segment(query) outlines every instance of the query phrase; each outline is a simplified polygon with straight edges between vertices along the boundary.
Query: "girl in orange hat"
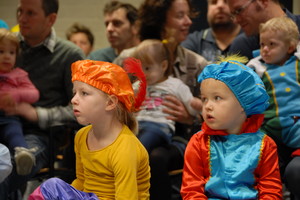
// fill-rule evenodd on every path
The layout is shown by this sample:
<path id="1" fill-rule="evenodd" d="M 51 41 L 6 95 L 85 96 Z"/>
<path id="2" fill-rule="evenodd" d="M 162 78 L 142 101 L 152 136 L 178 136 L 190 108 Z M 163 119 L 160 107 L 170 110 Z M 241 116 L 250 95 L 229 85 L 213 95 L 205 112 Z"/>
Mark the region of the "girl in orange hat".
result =
<path id="1" fill-rule="evenodd" d="M 145 94 L 140 92 L 135 96 L 127 73 L 120 67 L 114 64 L 105 62 L 88 60 L 73 62 L 72 69 L 72 76 L 74 96 L 71 102 L 73 105 L 74 114 L 80 124 L 88 125 L 78 131 L 75 137 L 76 169 L 76 178 L 70 185 L 57 178 L 50 179 L 42 184 L 30 195 L 29 199 L 35 199 L 38 197 L 45 200 L 52 199 L 110 199 L 149 199 L 150 175 L 150 170 L 147 151 L 139 141 L 135 135 L 137 124 L 134 114 L 138 109 Z M 130 65 L 135 69 L 141 70 L 139 63 L 132 61 Z M 140 83 L 144 82 L 144 77 L 139 79 Z M 145 84 L 140 84 L 144 91 Z M 141 72 L 138 76 L 144 76 Z"/>

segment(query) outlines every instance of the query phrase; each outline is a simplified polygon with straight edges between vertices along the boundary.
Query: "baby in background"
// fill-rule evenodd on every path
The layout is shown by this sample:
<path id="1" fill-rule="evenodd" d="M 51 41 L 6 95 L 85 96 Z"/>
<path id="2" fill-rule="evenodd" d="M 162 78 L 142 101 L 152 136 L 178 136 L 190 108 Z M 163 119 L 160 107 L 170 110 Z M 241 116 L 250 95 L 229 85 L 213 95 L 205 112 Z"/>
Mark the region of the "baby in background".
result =
<path id="1" fill-rule="evenodd" d="M 167 115 L 163 111 L 163 107 L 162 103 L 165 95 L 173 95 L 179 99 L 184 104 L 188 111 L 193 116 L 199 115 L 199 111 L 195 110 L 191 105 L 198 105 L 194 107 L 201 107 L 201 102 L 199 98 L 194 97 L 188 86 L 183 83 L 180 79 L 171 76 L 173 68 L 172 55 L 169 51 L 168 43 L 164 43 L 160 40 L 148 39 L 140 43 L 130 56 L 140 60 L 142 64 L 142 67 L 146 77 L 147 85 L 146 98 L 140 110 L 137 115 L 137 118 L 139 122 L 139 130 L 138 137 L 149 153 L 155 148 L 162 145 L 170 143 L 172 135 L 175 131 L 175 121 L 167 119 Z"/>
<path id="2" fill-rule="evenodd" d="M 300 56 L 299 45 L 299 31 L 295 22 L 291 19 L 287 17 L 276 17 L 260 25 L 260 50 L 253 52 L 260 55 L 249 61 L 248 66 L 252 67 L 261 78 L 270 97 L 270 105 L 265 112 L 265 119 L 262 125 L 261 130 L 270 136 L 277 143 L 278 149 L 279 161 L 282 178 L 284 178 L 286 186 L 296 199 L 300 199 L 300 192 L 299 188 L 300 180 L 300 120 L 300 67 L 299 60 Z"/>
<path id="3" fill-rule="evenodd" d="M 19 68 L 15 67 L 16 59 L 19 49 L 19 40 L 12 32 L 2 28 L 0 31 L 0 143 L 4 144 L 9 148 L 10 152 L 14 153 L 14 157 L 16 164 L 16 170 L 19 175 L 26 175 L 30 173 L 32 168 L 35 163 L 35 158 L 32 153 L 36 149 L 29 149 L 23 135 L 22 125 L 18 117 L 9 114 L 15 109 L 15 105 L 18 103 L 26 102 L 31 104 L 35 102 L 39 99 L 39 92 L 32 83 L 29 78 L 27 72 Z"/>
<path id="4" fill-rule="evenodd" d="M 260 50 L 253 53 L 259 53 L 261 55 L 249 61 L 248 66 L 253 68 L 260 76 L 266 87 L 268 93 L 271 98 L 270 105 L 265 114 L 265 121 L 262 126 L 262 130 L 272 137 L 275 141 L 294 149 L 293 156 L 300 156 L 300 121 L 298 120 L 300 117 L 300 91 L 299 76 L 300 64 L 299 66 L 300 51 L 297 51 L 297 46 L 299 47 L 299 33 L 297 25 L 290 18 L 284 17 L 278 17 L 270 20 L 260 26 Z"/>

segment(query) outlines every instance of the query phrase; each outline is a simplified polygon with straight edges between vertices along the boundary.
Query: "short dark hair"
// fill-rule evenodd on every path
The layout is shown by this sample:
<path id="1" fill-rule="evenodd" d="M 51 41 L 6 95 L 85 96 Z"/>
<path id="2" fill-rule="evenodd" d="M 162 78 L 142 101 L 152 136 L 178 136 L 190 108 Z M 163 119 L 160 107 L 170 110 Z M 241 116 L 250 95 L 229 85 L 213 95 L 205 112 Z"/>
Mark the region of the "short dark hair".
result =
<path id="1" fill-rule="evenodd" d="M 76 33 L 82 33 L 86 34 L 89 41 L 92 47 L 94 44 L 94 36 L 91 31 L 87 26 L 80 24 L 76 22 L 76 23 L 73 24 L 66 32 L 66 36 L 69 41 L 71 37 L 71 36 Z"/>
<path id="2" fill-rule="evenodd" d="M 132 26 L 135 23 L 138 17 L 138 11 L 133 5 L 126 3 L 124 3 L 117 1 L 114 0 L 106 4 L 103 10 L 104 15 L 105 14 L 109 14 L 121 8 L 125 9 L 126 13 L 126 16 Z"/>
<path id="3" fill-rule="evenodd" d="M 139 19 L 138 23 L 139 23 L 140 38 L 141 40 L 150 39 L 157 39 L 161 40 L 164 38 L 161 38 L 163 33 L 166 22 L 167 15 L 167 11 L 171 8 L 172 5 L 175 0 L 145 0 L 143 4 L 141 6 L 139 10 Z M 191 10 L 191 14 L 196 14 L 192 9 L 192 8 L 191 4 L 189 0 L 186 0 Z"/>
<path id="4" fill-rule="evenodd" d="M 52 13 L 58 13 L 59 5 L 59 4 L 58 0 L 41 0 L 42 2 L 42 7 L 46 16 L 50 15 Z"/>

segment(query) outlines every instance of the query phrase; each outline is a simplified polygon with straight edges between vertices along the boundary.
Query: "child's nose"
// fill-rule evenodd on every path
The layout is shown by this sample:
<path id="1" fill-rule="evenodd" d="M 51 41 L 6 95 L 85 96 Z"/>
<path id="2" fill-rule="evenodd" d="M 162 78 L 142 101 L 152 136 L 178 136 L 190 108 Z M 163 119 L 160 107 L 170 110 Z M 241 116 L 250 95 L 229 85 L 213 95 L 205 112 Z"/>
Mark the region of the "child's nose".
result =
<path id="1" fill-rule="evenodd" d="M 268 51 L 269 49 L 267 45 L 266 45 L 263 47 L 263 51 Z"/>
<path id="2" fill-rule="evenodd" d="M 77 102 L 77 98 L 75 94 L 71 100 L 71 104 L 76 104 Z"/>
<path id="3" fill-rule="evenodd" d="M 204 108 L 207 110 L 212 110 L 213 106 L 211 102 L 209 101 L 205 104 Z"/>

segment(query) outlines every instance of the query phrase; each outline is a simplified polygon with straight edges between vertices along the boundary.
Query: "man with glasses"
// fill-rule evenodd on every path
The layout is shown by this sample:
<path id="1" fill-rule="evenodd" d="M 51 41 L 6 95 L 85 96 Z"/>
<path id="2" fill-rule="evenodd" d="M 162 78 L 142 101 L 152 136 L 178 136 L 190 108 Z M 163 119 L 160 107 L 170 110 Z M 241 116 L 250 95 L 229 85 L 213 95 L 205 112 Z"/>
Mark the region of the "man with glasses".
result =
<path id="1" fill-rule="evenodd" d="M 248 57 L 248 58 L 252 58 L 252 51 L 256 50 L 260 48 L 259 39 L 259 25 L 275 17 L 286 16 L 292 19 L 297 25 L 300 30 L 300 15 L 294 15 L 286 9 L 282 9 L 279 0 L 228 0 L 228 4 L 231 12 L 231 16 L 236 23 L 240 24 L 242 29 L 243 29 L 244 33 L 238 36 L 233 42 L 231 46 L 230 51 L 234 53 L 241 52 L 239 53 Z M 299 188 L 300 182 L 300 158 L 298 157 L 292 158 L 292 154 L 295 149 L 289 148 L 283 141 L 281 136 L 276 137 L 270 133 L 266 133 L 276 142 L 278 150 L 280 167 L 282 179 L 285 184 L 292 194 L 293 194 L 294 200 L 300 200 Z M 264 127 L 264 124 L 261 126 Z"/>
<path id="2" fill-rule="evenodd" d="M 281 7 L 279 0 L 228 0 L 228 4 L 231 12 L 231 17 L 234 21 L 240 25 L 244 33 L 239 35 L 233 42 L 230 47 L 229 52 L 234 53 L 238 53 L 238 52 L 242 55 L 246 56 L 250 59 L 253 58 L 252 51 L 258 49 L 259 49 L 259 42 L 258 33 L 259 25 L 265 22 L 274 17 L 286 16 L 290 18 L 300 27 L 300 15 L 294 15 L 286 9 Z"/>

